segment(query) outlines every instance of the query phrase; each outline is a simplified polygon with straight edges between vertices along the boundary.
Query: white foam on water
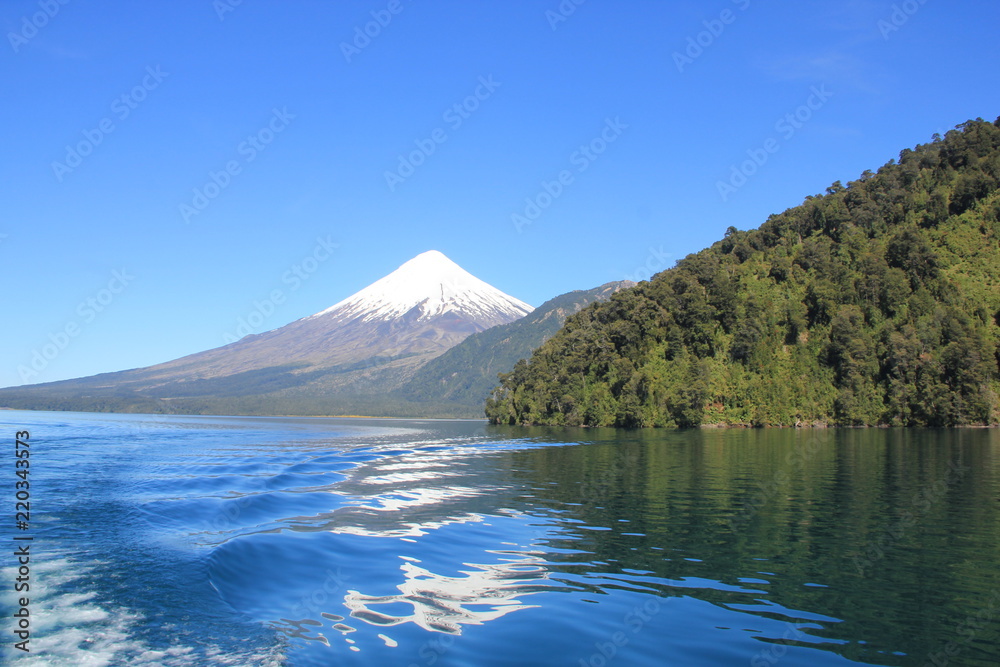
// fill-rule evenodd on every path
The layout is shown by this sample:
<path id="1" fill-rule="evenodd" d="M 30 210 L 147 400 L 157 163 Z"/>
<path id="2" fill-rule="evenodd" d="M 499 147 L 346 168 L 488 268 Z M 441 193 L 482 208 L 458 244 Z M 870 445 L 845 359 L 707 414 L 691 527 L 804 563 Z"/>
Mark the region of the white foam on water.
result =
<path id="1" fill-rule="evenodd" d="M 4 586 L 0 593 L 0 605 L 5 610 L 18 610 L 18 598 L 27 597 L 30 601 L 30 631 L 29 654 L 13 647 L 15 620 L 11 615 L 13 611 L 5 612 L 0 627 L 4 640 L 0 653 L 0 662 L 28 667 L 51 667 L 70 665 L 81 667 L 101 667 L 117 665 L 162 665 L 168 667 L 194 665 L 259 665 L 278 667 L 286 660 L 276 647 L 270 650 L 232 654 L 212 645 L 187 646 L 177 645 L 162 649 L 153 649 L 134 635 L 144 617 L 125 608 L 104 608 L 95 601 L 96 591 L 81 589 L 87 586 L 87 577 L 100 562 L 80 562 L 64 554 L 32 554 L 30 592 L 15 592 L 12 586 Z M 0 570 L 0 580 L 13 582 L 17 576 L 17 567 L 7 567 Z"/>

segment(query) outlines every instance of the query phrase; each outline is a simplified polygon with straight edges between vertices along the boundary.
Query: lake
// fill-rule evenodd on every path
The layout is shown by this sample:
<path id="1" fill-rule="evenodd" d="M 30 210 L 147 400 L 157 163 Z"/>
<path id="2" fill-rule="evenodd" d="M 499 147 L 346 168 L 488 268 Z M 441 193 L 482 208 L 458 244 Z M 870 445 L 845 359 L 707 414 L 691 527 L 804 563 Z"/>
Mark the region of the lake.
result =
<path id="1" fill-rule="evenodd" d="M 1000 663 L 1000 434 L 995 430 L 626 430 L 489 427 L 484 422 L 123 415 L 3 411 L 0 420 L 10 445 L 0 473 L 7 512 L 2 553 L 3 657 L 25 665 L 650 665 L 995 665 Z M 15 536 L 31 536 L 30 656 L 14 649 Z M 30 430 L 31 518 L 28 531 L 14 530 L 15 431 Z"/>

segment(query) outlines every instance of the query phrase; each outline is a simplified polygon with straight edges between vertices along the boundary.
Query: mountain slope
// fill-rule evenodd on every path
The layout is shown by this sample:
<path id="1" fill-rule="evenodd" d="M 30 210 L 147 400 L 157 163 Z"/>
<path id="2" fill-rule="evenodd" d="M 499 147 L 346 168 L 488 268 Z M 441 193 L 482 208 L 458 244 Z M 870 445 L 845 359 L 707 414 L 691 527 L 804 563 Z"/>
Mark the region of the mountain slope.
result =
<path id="1" fill-rule="evenodd" d="M 387 358 L 423 354 L 440 354 L 473 333 L 520 318 L 532 310 L 530 306 L 503 293 L 466 272 L 440 252 L 428 251 L 406 262 L 395 271 L 328 309 L 265 333 L 248 336 L 233 344 L 152 367 L 150 371 L 182 372 L 187 379 L 212 377 L 289 364 L 304 364 L 327 368 L 373 358 L 380 363 Z"/>
<path id="2" fill-rule="evenodd" d="M 554 298 L 544 303 L 527 316 L 508 324 L 500 325 L 470 336 L 461 343 L 424 365 L 398 393 L 409 400 L 441 404 L 453 402 L 473 409 L 471 414 L 481 416 L 484 402 L 495 385 L 498 372 L 509 372 L 518 360 L 529 357 L 533 350 L 559 330 L 567 317 L 593 302 L 607 300 L 613 293 L 635 284 L 628 281 L 610 282 L 594 289 L 573 291 Z"/>
<path id="3" fill-rule="evenodd" d="M 925 425 L 996 424 L 1000 348 L 1000 119 L 995 123 L 969 121 L 939 140 L 902 152 L 899 159 L 846 185 L 834 183 L 824 196 L 808 197 L 802 205 L 771 217 L 759 229 L 743 233 L 731 227 L 724 239 L 649 280 L 569 318 L 563 329 L 505 377 L 486 405 L 491 422 L 639 426 L 694 426 L 702 424 L 789 425 L 819 422 L 846 425 Z"/>
<path id="4" fill-rule="evenodd" d="M 323 414 L 387 410 L 383 396 L 405 383 L 419 367 L 464 340 L 468 335 L 524 317 L 532 308 L 470 275 L 438 251 L 429 251 L 412 259 L 387 276 L 324 311 L 261 334 L 248 336 L 228 345 L 150 367 L 59 382 L 0 390 L 0 406 L 52 409 L 252 414 Z"/>

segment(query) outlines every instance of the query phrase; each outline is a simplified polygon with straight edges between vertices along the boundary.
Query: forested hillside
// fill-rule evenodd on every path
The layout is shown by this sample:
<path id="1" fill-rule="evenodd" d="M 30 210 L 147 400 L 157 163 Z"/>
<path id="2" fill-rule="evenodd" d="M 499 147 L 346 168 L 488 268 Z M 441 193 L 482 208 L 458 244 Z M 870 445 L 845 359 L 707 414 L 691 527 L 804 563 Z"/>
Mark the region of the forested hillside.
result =
<path id="1" fill-rule="evenodd" d="M 755 231 L 728 230 L 724 239 L 649 280 L 569 318 L 561 331 L 503 378 L 485 407 L 492 423 L 642 426 L 752 425 L 756 426 L 804 424 L 941 426 L 997 423 L 998 411 L 998 325 L 1000 306 L 1000 118 L 994 123 L 970 121 L 930 143 L 900 153 L 899 159 L 846 184 L 834 183 L 824 195 L 807 197 L 803 204 L 771 217 Z"/>

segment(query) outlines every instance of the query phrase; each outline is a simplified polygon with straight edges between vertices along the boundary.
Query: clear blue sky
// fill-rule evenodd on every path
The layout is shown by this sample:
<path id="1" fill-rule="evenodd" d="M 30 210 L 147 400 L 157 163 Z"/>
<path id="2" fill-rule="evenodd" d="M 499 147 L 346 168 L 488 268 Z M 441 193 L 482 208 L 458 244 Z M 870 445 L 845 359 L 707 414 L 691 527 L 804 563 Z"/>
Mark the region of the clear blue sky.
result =
<path id="1" fill-rule="evenodd" d="M 999 5 L 993 0 L 857 0 L 768 3 L 758 0 L 582 2 L 547 0 L 493 2 L 189 0 L 161 2 L 6 1 L 0 6 L 0 64 L 4 101 L 0 237 L 4 308 L 0 386 L 23 384 L 18 367 L 34 368 L 27 382 L 42 382 L 149 365 L 221 345 L 243 317 L 265 331 L 326 308 L 428 249 L 438 249 L 478 277 L 533 305 L 564 292 L 661 269 L 718 239 L 729 225 L 748 229 L 839 180 L 848 181 L 969 118 L 1000 116 Z M 763 164 L 746 166 L 750 175 L 723 198 L 718 185 L 754 153 Z M 527 197 L 545 205 L 529 224 L 515 225 L 512 214 L 525 215 Z M 418 167 L 396 171 L 417 147 Z"/>

